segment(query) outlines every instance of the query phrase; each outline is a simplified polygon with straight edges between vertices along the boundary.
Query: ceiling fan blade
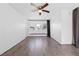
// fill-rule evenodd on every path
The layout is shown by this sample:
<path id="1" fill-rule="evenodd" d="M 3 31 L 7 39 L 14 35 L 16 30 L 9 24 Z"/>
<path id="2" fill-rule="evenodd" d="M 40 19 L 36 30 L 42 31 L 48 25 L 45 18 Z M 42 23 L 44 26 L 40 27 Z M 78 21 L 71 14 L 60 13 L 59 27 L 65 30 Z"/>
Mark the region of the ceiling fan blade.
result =
<path id="1" fill-rule="evenodd" d="M 40 8 L 33 3 L 31 3 L 31 5 L 37 8 L 38 9 Z"/>
<path id="2" fill-rule="evenodd" d="M 43 9 L 48 6 L 48 3 L 46 3 L 42 6 L 41 7 L 40 9 Z"/>
<path id="3" fill-rule="evenodd" d="M 48 13 L 50 13 L 50 11 L 45 10 L 41 10 Z"/>

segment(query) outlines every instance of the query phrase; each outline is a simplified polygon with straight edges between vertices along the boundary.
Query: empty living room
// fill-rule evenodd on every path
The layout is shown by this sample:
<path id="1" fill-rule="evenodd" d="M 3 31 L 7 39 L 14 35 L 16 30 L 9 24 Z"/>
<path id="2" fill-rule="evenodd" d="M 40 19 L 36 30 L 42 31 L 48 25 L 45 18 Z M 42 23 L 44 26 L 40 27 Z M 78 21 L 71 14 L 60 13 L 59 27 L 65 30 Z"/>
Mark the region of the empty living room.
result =
<path id="1" fill-rule="evenodd" d="M 31 2 L 29 3 L 0 3 L 0 56 L 79 56 L 79 3 L 51 3 L 47 2 L 43 3 L 37 3 Z"/>

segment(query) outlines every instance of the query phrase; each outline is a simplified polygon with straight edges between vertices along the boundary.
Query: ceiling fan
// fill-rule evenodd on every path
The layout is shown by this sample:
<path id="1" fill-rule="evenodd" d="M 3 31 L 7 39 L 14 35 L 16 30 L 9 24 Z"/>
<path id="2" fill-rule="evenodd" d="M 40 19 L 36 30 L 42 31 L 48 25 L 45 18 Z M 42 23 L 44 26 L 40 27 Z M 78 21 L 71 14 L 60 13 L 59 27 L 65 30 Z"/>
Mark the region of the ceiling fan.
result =
<path id="1" fill-rule="evenodd" d="M 41 13 L 43 12 L 50 13 L 50 11 L 46 10 L 45 11 L 45 7 L 46 7 L 50 4 L 47 3 L 37 6 L 33 3 L 30 4 L 36 8 L 37 9 L 33 11 L 38 11 L 39 15 L 43 14 Z"/>

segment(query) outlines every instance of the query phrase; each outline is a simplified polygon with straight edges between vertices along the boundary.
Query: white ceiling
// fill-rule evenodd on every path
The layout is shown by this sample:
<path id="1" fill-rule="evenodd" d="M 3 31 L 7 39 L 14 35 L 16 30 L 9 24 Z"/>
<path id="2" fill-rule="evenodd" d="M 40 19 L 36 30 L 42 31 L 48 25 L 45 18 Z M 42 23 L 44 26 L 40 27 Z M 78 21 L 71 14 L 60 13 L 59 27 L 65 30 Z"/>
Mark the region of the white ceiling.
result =
<path id="1" fill-rule="evenodd" d="M 37 12 L 31 12 L 36 9 L 36 8 L 31 5 L 28 3 L 11 3 L 13 4 L 8 4 L 19 13 L 25 16 L 26 16 L 33 13 L 33 14 L 37 14 Z M 50 11 L 49 15 L 51 13 L 52 13 L 53 8 L 51 7 L 54 5 L 50 4 L 49 5 L 46 9 Z M 47 13 L 43 12 L 45 13 L 43 14 L 49 14 Z M 38 5 L 40 4 L 35 4 Z"/>
<path id="2" fill-rule="evenodd" d="M 63 10 L 63 9 L 66 9 L 67 10 L 67 9 L 71 9 L 71 10 L 79 6 L 79 5 L 78 3 L 50 3 L 49 6 L 46 9 L 50 11 L 50 13 L 49 14 L 44 12 L 42 15 L 42 16 L 40 16 L 38 14 L 37 12 L 32 12 L 33 10 L 35 10 L 35 7 L 32 6 L 30 3 L 9 3 L 9 6 L 11 6 L 12 8 L 22 15 L 26 17 L 35 18 L 36 16 L 37 18 L 42 18 L 43 17 L 43 18 L 47 18 L 48 17 L 48 18 L 51 18 L 55 11 L 55 10 Z M 39 3 L 36 3 L 36 5 L 39 5 Z M 38 16 L 39 16 L 39 17 Z"/>

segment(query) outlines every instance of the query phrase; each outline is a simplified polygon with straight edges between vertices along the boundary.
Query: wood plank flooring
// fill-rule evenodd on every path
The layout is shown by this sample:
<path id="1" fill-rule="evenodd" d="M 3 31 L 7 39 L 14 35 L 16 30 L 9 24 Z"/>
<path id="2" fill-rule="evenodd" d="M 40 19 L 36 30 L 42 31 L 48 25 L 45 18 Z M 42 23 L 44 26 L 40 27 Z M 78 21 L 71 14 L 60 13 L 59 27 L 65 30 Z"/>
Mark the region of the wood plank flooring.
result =
<path id="1" fill-rule="evenodd" d="M 2 56 L 79 56 L 79 48 L 76 48 L 72 45 L 61 45 L 53 39 L 51 38 L 46 37 L 42 36 L 31 36 L 29 37 L 28 37 L 18 44 L 12 48 L 1 55 Z"/>

